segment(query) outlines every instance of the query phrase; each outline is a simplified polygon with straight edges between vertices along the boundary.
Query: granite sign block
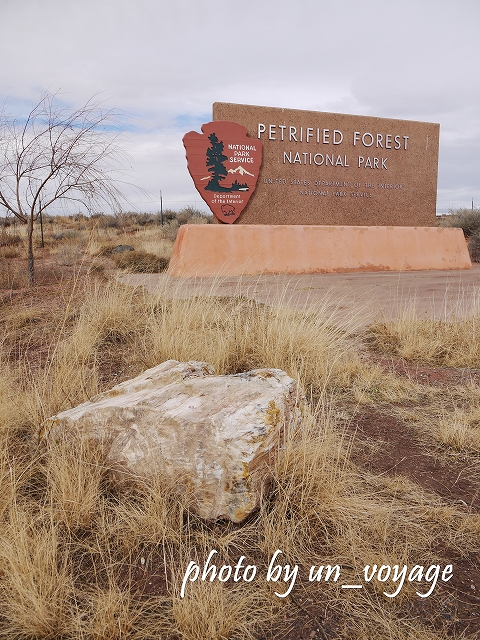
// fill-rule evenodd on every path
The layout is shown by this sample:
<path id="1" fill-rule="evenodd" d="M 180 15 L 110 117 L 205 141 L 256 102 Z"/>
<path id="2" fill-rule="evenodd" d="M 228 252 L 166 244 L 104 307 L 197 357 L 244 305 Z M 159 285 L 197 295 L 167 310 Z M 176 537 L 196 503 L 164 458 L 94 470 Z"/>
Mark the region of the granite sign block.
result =
<path id="1" fill-rule="evenodd" d="M 224 103 L 214 103 L 212 120 L 235 122 L 246 127 L 250 139 L 262 141 L 263 159 L 255 192 L 237 220 L 236 224 L 395 226 L 435 226 L 439 136 L 439 124 L 372 117 Z"/>

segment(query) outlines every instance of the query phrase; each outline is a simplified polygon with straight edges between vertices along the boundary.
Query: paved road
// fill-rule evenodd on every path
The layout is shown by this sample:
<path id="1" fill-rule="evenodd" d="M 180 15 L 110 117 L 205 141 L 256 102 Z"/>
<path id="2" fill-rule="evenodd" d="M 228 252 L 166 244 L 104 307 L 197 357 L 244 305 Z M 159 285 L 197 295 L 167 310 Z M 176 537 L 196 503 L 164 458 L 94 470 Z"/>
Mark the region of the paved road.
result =
<path id="1" fill-rule="evenodd" d="M 161 291 L 170 296 L 211 295 L 229 296 L 239 294 L 270 304 L 282 303 L 294 307 L 322 306 L 331 313 L 336 322 L 343 324 L 351 324 L 352 317 L 356 318 L 355 325 L 364 326 L 378 320 L 394 318 L 413 307 L 419 315 L 441 319 L 450 316 L 471 314 L 476 308 L 480 313 L 480 265 L 474 265 L 472 270 L 450 271 L 385 272 L 323 274 L 250 276 L 214 278 L 176 278 L 163 274 L 135 274 L 119 276 L 121 280 L 134 285 L 142 285 L 152 292 Z"/>

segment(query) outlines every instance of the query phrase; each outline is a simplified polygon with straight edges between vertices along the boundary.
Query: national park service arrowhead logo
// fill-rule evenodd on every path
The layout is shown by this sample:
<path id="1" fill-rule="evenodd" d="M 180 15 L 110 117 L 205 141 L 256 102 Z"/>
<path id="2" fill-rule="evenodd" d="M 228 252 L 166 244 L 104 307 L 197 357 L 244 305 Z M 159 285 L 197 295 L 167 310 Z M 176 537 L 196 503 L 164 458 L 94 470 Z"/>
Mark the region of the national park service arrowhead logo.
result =
<path id="1" fill-rule="evenodd" d="M 192 131 L 183 137 L 189 171 L 200 194 L 218 220 L 227 223 L 233 223 L 239 216 L 247 204 L 255 189 L 262 160 L 262 144 L 260 140 L 248 138 L 246 126 L 226 121 L 217 121 L 201 125 L 202 134 Z"/>

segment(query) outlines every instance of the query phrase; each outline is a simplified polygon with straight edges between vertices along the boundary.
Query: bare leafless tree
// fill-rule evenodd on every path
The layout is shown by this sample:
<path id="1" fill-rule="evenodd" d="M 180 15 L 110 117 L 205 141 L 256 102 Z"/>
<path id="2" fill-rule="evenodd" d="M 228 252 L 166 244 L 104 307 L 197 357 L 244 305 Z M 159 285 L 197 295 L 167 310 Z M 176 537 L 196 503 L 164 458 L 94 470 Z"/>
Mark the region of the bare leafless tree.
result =
<path id="1" fill-rule="evenodd" d="M 55 204 L 81 203 L 89 212 L 111 209 L 115 212 L 120 210 L 122 195 L 118 171 L 126 157 L 119 144 L 118 135 L 119 115 L 115 110 L 104 109 L 94 98 L 77 110 L 62 106 L 56 94 L 44 92 L 39 101 L 26 118 L 8 116 L 5 111 L 0 114 L 0 204 L 27 225 L 28 253 L 28 276 L 30 285 L 34 282 L 33 226 L 35 222 L 43 211 Z"/>

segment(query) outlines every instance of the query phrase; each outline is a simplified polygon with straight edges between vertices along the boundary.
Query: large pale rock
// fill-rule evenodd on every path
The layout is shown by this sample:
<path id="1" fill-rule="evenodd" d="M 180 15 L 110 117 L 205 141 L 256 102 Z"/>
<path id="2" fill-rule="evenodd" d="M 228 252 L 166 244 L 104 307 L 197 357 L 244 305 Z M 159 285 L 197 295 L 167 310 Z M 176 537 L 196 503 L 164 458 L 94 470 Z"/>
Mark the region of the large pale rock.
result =
<path id="1" fill-rule="evenodd" d="M 284 429 L 300 418 L 297 383 L 283 371 L 276 369 L 259 369 L 236 375 L 215 376 L 211 366 L 201 362 L 181 363 L 171 360 L 144 372 L 136 378 L 123 383 L 81 405 L 50 418 L 45 425 L 45 432 L 51 436 L 60 431 L 79 430 L 104 443 L 108 463 L 115 469 L 142 476 L 160 472 L 180 486 L 194 491 L 197 512 L 204 518 L 213 519 L 227 517 L 236 522 L 242 522 L 258 505 L 261 494 L 268 490 L 272 467 L 284 435 Z"/>

